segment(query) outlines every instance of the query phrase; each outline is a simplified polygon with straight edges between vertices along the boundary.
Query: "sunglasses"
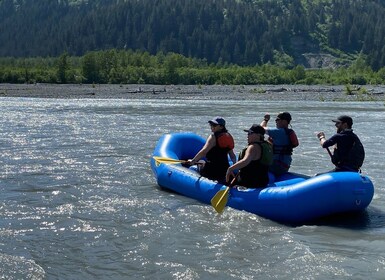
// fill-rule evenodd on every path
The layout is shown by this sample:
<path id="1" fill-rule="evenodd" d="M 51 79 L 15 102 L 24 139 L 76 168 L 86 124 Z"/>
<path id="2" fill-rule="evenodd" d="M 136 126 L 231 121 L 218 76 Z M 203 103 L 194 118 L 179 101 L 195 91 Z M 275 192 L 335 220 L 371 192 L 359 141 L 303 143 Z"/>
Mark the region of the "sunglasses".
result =
<path id="1" fill-rule="evenodd" d="M 339 126 L 342 122 L 335 122 L 335 126 Z"/>
<path id="2" fill-rule="evenodd" d="M 277 118 L 276 120 L 275 118 L 275 122 L 277 122 L 281 120 L 282 119 Z"/>

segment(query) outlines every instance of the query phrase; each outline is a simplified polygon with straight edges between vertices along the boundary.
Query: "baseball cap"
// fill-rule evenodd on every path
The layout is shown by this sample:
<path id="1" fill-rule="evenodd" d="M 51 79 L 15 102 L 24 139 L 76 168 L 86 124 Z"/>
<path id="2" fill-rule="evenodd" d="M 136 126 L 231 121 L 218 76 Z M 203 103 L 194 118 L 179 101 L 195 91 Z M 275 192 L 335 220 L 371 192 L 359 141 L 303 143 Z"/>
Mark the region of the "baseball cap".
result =
<path id="1" fill-rule="evenodd" d="M 250 128 L 251 129 L 245 130 L 243 131 L 250 133 L 254 133 L 264 135 L 265 133 L 265 129 L 261 126 L 257 124 L 253 124 Z"/>
<path id="2" fill-rule="evenodd" d="M 292 120 L 291 114 L 287 112 L 282 112 L 277 115 L 277 119 L 285 120 L 289 122 Z"/>
<path id="3" fill-rule="evenodd" d="M 225 126 L 226 124 L 225 120 L 221 117 L 217 117 L 213 119 L 208 121 L 208 123 L 212 124 L 217 125 Z"/>
<path id="4" fill-rule="evenodd" d="M 346 115 L 342 115 L 340 116 L 336 119 L 331 120 L 334 122 L 338 122 L 347 123 L 349 127 L 350 125 L 350 128 L 353 124 L 353 122 L 352 118 Z"/>

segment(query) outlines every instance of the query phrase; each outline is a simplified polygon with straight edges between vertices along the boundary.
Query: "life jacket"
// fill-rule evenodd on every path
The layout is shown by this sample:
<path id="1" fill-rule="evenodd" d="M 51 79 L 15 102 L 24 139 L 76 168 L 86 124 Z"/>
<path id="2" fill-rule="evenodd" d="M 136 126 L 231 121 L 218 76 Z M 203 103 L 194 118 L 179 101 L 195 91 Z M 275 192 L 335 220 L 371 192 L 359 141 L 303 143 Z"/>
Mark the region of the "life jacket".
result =
<path id="1" fill-rule="evenodd" d="M 351 135 L 354 139 L 352 146 L 349 150 L 349 152 L 345 155 L 341 155 L 338 151 L 338 147 L 335 149 L 332 158 L 332 162 L 338 167 L 347 169 L 351 168 L 355 171 L 361 170 L 360 169 L 363 164 L 365 157 L 365 151 L 363 146 L 360 140 L 356 134 L 352 133 Z"/>
<path id="2" fill-rule="evenodd" d="M 228 133 L 226 129 L 221 131 L 213 133 L 216 140 L 216 144 L 206 155 L 207 160 L 210 161 L 225 161 L 223 160 L 228 161 L 228 152 L 234 148 L 234 142 L 233 138 L 230 133 Z"/>
<path id="3" fill-rule="evenodd" d="M 256 144 L 260 145 L 261 149 L 261 155 L 260 159 L 251 161 L 248 165 L 240 169 L 240 173 L 238 177 L 238 184 L 250 188 L 256 188 L 263 187 L 267 185 L 269 181 L 268 172 L 269 167 L 273 161 L 273 153 L 272 148 L 270 143 L 264 141 L 262 142 L 251 143 L 250 145 Z M 247 147 L 240 152 L 239 156 L 239 160 L 244 158 L 247 148 Z"/>
<path id="4" fill-rule="evenodd" d="M 273 151 L 272 144 L 266 141 L 261 141 L 263 142 L 259 142 L 251 143 L 252 144 L 259 144 L 261 147 L 261 157 L 258 161 L 262 164 L 268 166 L 272 165 L 273 161 Z M 246 146 L 239 154 L 239 160 L 241 160 L 245 155 L 245 153 L 247 149 L 247 147 Z"/>
<path id="5" fill-rule="evenodd" d="M 201 170 L 200 173 L 203 176 L 213 180 L 224 181 L 226 172 L 229 166 L 228 156 L 228 152 L 234 148 L 234 141 L 232 136 L 225 130 L 213 133 L 216 140 L 216 144 L 206 155 L 207 162 Z"/>
<path id="6" fill-rule="evenodd" d="M 273 146 L 271 143 L 264 141 L 261 144 L 262 149 L 262 153 L 261 158 L 260 160 L 261 164 L 268 166 L 272 165 L 273 161 Z"/>
<path id="7" fill-rule="evenodd" d="M 285 155 L 292 155 L 293 149 L 299 145 L 299 142 L 297 137 L 296 134 L 293 129 L 288 128 L 284 128 L 287 136 L 289 140 L 289 144 L 287 145 L 278 145 L 274 144 L 273 146 L 273 150 L 274 154 Z"/>

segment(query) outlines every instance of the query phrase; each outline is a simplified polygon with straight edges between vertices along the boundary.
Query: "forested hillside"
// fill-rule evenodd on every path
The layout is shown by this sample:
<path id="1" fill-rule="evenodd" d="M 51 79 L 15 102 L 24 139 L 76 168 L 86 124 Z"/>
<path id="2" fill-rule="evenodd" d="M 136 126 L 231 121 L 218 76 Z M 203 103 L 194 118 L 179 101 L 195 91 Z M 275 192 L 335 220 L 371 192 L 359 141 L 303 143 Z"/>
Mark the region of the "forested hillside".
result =
<path id="1" fill-rule="evenodd" d="M 57 56 L 65 52 L 72 56 L 81 56 L 89 51 L 115 48 L 147 51 L 151 54 L 172 52 L 218 64 L 259 65 L 269 63 L 292 68 L 296 64 L 301 64 L 307 67 L 334 67 L 347 64 L 361 54 L 372 69 L 377 70 L 385 66 L 385 0 L 190 0 L 104 0 L 82 1 L 58 0 L 0 0 L 0 57 L 12 56 L 16 57 Z"/>

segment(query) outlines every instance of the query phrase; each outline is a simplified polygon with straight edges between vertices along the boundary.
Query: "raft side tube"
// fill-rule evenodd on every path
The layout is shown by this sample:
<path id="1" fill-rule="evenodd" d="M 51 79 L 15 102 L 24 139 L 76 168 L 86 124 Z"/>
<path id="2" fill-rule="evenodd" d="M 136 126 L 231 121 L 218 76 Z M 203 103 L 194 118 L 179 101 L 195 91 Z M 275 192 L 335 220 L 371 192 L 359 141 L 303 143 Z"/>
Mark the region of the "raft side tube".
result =
<path id="1" fill-rule="evenodd" d="M 163 170 L 159 172 L 157 180 L 159 186 L 171 190 L 175 192 L 208 204 L 209 204 L 213 196 L 220 190 L 225 188 L 225 186 L 219 183 L 216 183 L 213 181 L 201 176 L 196 172 L 187 168 L 185 168 L 179 165 L 165 165 Z"/>
<path id="2" fill-rule="evenodd" d="M 282 184 L 282 185 L 247 191 L 242 193 L 233 191 L 234 195 L 230 197 L 229 206 L 257 214 L 264 217 L 281 222 L 296 223 L 300 223 L 337 212 L 359 211 L 367 207 L 372 199 L 374 187 L 369 178 L 361 176 L 358 173 L 346 174 L 338 173 L 330 173 L 311 178 L 307 180 L 297 181 L 294 179 L 290 180 L 295 184 Z"/>
<path id="3" fill-rule="evenodd" d="M 206 141 L 201 137 L 195 134 L 186 132 L 187 133 L 182 133 L 166 134 L 161 137 L 158 141 L 156 145 L 152 156 L 158 156 L 163 157 L 180 160 L 185 160 L 193 158 L 198 151 L 202 148 Z M 158 166 L 156 165 L 155 160 L 151 157 L 151 166 L 153 173 L 157 176 L 158 172 L 157 171 Z M 186 145 L 188 148 L 187 150 Z"/>

